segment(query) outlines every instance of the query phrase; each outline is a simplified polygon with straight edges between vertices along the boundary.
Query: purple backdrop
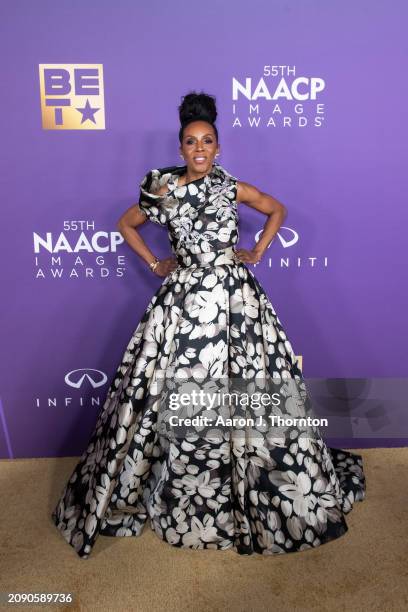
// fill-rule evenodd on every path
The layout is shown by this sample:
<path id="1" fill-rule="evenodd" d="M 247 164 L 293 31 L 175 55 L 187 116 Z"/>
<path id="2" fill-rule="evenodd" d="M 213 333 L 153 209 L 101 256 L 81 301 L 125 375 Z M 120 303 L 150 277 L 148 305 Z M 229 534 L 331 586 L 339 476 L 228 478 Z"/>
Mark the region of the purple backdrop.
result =
<path id="1" fill-rule="evenodd" d="M 310 1 L 303 4 L 269 0 L 208 2 L 204 6 L 187 0 L 159 1 L 21 1 L 3 0 L 0 42 L 3 62 L 2 109 L 3 308 L 0 425 L 0 457 L 39 457 L 81 454 L 120 358 L 149 301 L 161 282 L 123 241 L 115 226 L 121 214 L 138 199 L 140 181 L 147 169 L 180 163 L 177 106 L 185 92 L 202 89 L 217 96 L 221 153 L 218 162 L 232 174 L 279 199 L 290 211 L 262 264 L 252 268 L 271 300 L 297 355 L 302 355 L 304 376 L 322 378 L 400 379 L 391 424 L 386 401 L 378 404 L 378 422 L 362 440 L 351 430 L 341 443 L 346 447 L 402 444 L 408 436 L 408 418 L 405 413 L 407 308 L 406 269 L 407 187 L 405 122 L 406 4 L 365 1 L 355 3 Z M 241 247 L 250 248 L 267 218 L 241 203 Z M 165 229 L 146 223 L 140 230 L 153 252 L 160 257 L 170 253 Z M 86 99 L 95 112 L 86 111 Z"/>

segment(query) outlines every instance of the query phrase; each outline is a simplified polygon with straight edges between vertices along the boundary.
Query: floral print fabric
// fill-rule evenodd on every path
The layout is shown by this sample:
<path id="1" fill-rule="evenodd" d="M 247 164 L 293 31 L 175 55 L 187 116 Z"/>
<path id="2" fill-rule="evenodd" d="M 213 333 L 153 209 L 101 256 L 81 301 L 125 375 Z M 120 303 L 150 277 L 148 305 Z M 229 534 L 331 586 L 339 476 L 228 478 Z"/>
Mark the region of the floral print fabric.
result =
<path id="1" fill-rule="evenodd" d="M 327 447 L 317 428 L 307 437 L 297 436 L 281 441 L 275 437 L 251 438 L 239 443 L 204 436 L 197 432 L 183 439 L 171 439 L 161 434 L 158 424 L 160 413 L 160 374 L 166 372 L 194 381 L 203 375 L 211 379 L 232 375 L 250 379 L 257 375 L 291 377 L 301 382 L 302 377 L 292 346 L 270 301 L 252 271 L 235 257 L 234 249 L 238 241 L 237 179 L 215 163 L 210 174 L 179 187 L 179 177 L 186 172 L 186 166 L 172 166 L 150 170 L 140 183 L 139 207 L 151 221 L 167 229 L 171 247 L 179 263 L 178 268 L 168 275 L 154 295 L 131 337 L 116 371 L 89 442 L 64 488 L 52 515 L 52 519 L 64 538 L 84 560 L 88 558 L 98 536 L 139 536 L 147 521 L 159 537 L 173 546 L 200 549 L 232 549 L 241 554 L 279 554 L 310 549 L 343 535 L 348 529 L 344 518 L 355 502 L 365 498 L 365 480 L 361 455 Z M 156 192 L 164 184 L 169 188 L 161 196 Z"/>

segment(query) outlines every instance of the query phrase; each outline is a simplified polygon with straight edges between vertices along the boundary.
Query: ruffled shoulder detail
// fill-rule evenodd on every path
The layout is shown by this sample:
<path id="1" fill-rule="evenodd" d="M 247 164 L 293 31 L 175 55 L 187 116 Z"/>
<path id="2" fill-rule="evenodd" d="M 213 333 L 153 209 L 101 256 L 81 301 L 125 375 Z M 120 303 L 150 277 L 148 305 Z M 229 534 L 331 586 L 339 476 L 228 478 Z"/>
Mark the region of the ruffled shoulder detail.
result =
<path id="1" fill-rule="evenodd" d="M 167 167 L 165 168 L 155 168 L 148 171 L 145 175 L 140 183 L 139 203 L 139 207 L 142 211 L 151 221 L 163 226 L 167 225 L 167 220 L 166 207 L 162 205 L 168 201 L 174 188 L 174 176 L 171 171 L 173 167 Z M 163 194 L 157 194 L 161 187 L 167 183 L 169 190 Z"/>

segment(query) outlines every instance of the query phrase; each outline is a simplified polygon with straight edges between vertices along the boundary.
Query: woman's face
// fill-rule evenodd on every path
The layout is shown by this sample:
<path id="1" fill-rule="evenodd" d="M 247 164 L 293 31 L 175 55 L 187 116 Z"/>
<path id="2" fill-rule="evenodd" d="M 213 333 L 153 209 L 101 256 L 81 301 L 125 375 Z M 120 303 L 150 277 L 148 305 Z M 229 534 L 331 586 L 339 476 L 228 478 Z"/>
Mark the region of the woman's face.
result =
<path id="1" fill-rule="evenodd" d="M 207 122 L 202 120 L 198 120 L 188 124 L 184 129 L 182 143 L 181 141 L 180 152 L 184 158 L 188 169 L 192 173 L 203 174 L 208 173 L 211 169 L 215 155 L 219 152 L 219 148 L 213 126 Z"/>

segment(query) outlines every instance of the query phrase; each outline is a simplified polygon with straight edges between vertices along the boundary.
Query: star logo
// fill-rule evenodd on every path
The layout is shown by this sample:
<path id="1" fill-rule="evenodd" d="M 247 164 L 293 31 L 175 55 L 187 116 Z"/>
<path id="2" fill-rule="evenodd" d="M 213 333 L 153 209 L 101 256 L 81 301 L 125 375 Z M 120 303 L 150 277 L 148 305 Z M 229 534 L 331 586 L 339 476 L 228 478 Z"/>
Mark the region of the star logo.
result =
<path id="1" fill-rule="evenodd" d="M 94 115 L 100 108 L 92 108 L 90 104 L 88 98 L 86 101 L 85 107 L 81 108 L 76 107 L 76 111 L 77 109 L 82 115 L 81 124 L 88 120 L 89 120 L 96 124 L 95 120 Z"/>

